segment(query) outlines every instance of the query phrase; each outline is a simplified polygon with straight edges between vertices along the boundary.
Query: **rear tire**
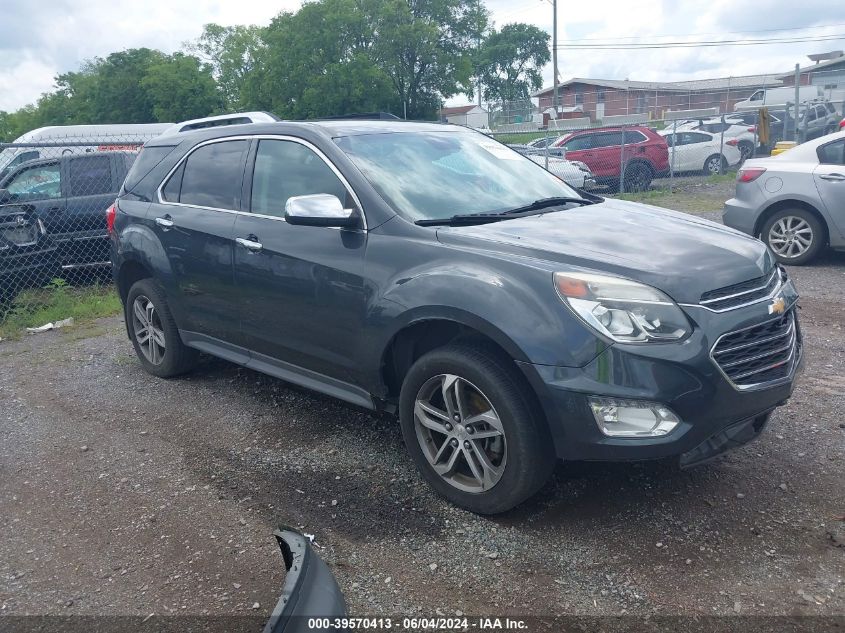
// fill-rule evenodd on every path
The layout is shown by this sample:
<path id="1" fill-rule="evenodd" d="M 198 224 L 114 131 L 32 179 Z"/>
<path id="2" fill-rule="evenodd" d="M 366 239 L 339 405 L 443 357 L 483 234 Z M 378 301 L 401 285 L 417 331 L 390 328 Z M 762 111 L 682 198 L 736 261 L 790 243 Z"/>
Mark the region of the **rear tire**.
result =
<path id="1" fill-rule="evenodd" d="M 158 377 L 167 378 L 183 374 L 194 368 L 198 358 L 198 352 L 184 345 L 162 290 L 154 280 L 147 278 L 138 281 L 131 286 L 124 307 L 127 330 L 141 364 L 147 372 Z"/>
<path id="2" fill-rule="evenodd" d="M 632 162 L 626 166 L 624 177 L 624 193 L 648 191 L 653 177 L 653 172 L 650 166 L 643 162 Z"/>
<path id="3" fill-rule="evenodd" d="M 551 439 L 542 417 L 527 396 L 528 385 L 509 360 L 487 349 L 469 344 L 454 344 L 426 353 L 412 365 L 403 381 L 400 397 L 400 422 L 404 440 L 410 454 L 423 476 L 436 491 L 456 505 L 472 512 L 487 515 L 501 513 L 511 509 L 535 494 L 549 478 L 556 461 Z"/>
<path id="4" fill-rule="evenodd" d="M 752 156 L 754 150 L 753 146 L 750 142 L 744 141 L 738 143 L 737 148 L 740 150 L 741 156 L 740 162 L 743 163 Z"/>
<path id="5" fill-rule="evenodd" d="M 824 248 L 826 241 L 826 233 L 824 225 L 819 221 L 813 213 L 801 208 L 780 209 L 765 222 L 762 229 L 761 238 L 770 248 L 779 262 L 788 265 L 804 265 L 815 259 Z"/>

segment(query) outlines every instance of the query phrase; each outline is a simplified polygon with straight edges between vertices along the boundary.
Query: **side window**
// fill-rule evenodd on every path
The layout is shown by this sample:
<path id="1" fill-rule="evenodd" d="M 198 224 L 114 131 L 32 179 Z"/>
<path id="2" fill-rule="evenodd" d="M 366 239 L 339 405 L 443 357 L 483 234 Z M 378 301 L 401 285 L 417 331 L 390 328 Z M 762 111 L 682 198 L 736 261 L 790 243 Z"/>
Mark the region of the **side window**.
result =
<path id="1" fill-rule="evenodd" d="M 708 142 L 713 139 L 711 137 L 705 134 L 697 133 L 689 133 L 687 144 L 702 143 Z"/>
<path id="2" fill-rule="evenodd" d="M 815 121 L 817 118 L 817 112 L 815 108 L 809 108 L 806 113 L 805 122 L 809 123 L 810 122 Z"/>
<path id="3" fill-rule="evenodd" d="M 33 160 L 37 160 L 40 156 L 38 151 L 25 151 L 14 158 L 7 166 L 7 168 L 13 167 L 26 162 Z"/>
<path id="4" fill-rule="evenodd" d="M 250 142 L 244 140 L 232 140 L 212 143 L 199 148 L 190 154 L 182 167 L 175 172 L 164 188 L 165 200 L 176 201 L 176 180 L 181 180 L 181 184 L 178 188 L 178 202 L 184 204 L 222 209 L 235 209 L 242 183 L 243 163 Z"/>
<path id="5" fill-rule="evenodd" d="M 622 143 L 622 132 L 610 132 L 606 133 L 595 134 L 593 146 L 597 148 L 615 146 L 620 146 Z"/>
<path id="6" fill-rule="evenodd" d="M 827 112 L 826 108 L 822 105 L 818 105 L 820 106 L 816 106 L 817 116 L 819 118 L 823 119 L 827 117 Z"/>
<path id="7" fill-rule="evenodd" d="M 831 143 L 829 143 L 818 148 L 817 152 L 820 163 L 824 164 L 841 165 L 845 165 L 845 139 Z"/>
<path id="8" fill-rule="evenodd" d="M 589 149 L 592 147 L 592 136 L 588 134 L 577 136 L 569 140 L 564 144 L 564 148 L 568 151 L 575 151 Z"/>
<path id="9" fill-rule="evenodd" d="M 625 131 L 624 136 L 625 144 L 633 144 L 640 143 L 648 139 L 639 131 Z"/>
<path id="10" fill-rule="evenodd" d="M 751 101 L 758 101 L 763 100 L 764 92 L 762 91 L 758 91 L 754 93 L 753 93 L 749 99 Z"/>
<path id="11" fill-rule="evenodd" d="M 278 140 L 260 140 L 258 147 L 253 175 L 251 195 L 251 211 L 259 214 L 283 217 L 287 200 L 291 197 L 324 193 L 334 195 L 347 207 L 346 188 L 331 168 L 311 149 L 297 142 Z"/>
<path id="12" fill-rule="evenodd" d="M 77 197 L 104 194 L 118 191 L 112 180 L 110 156 L 84 156 L 71 159 L 69 163 L 70 197 Z"/>
<path id="13" fill-rule="evenodd" d="M 24 169 L 11 179 L 6 188 L 12 194 L 24 196 L 28 199 L 48 199 L 61 197 L 61 184 L 60 167 L 58 163 L 47 165 L 39 165 Z"/>

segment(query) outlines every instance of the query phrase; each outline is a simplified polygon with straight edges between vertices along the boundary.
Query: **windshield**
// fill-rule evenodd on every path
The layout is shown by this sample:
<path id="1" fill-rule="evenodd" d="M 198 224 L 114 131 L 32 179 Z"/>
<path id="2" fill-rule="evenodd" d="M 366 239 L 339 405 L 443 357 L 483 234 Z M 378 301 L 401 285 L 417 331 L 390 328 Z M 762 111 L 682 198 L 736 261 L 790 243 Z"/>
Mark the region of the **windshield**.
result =
<path id="1" fill-rule="evenodd" d="M 494 140 L 474 131 L 408 132 L 356 135 L 338 138 L 334 141 L 352 160 L 383 198 L 399 213 L 412 220 L 445 219 L 456 215 L 490 213 L 525 206 L 539 199 L 554 197 L 577 197 L 577 193 L 563 182 L 532 161 Z"/>

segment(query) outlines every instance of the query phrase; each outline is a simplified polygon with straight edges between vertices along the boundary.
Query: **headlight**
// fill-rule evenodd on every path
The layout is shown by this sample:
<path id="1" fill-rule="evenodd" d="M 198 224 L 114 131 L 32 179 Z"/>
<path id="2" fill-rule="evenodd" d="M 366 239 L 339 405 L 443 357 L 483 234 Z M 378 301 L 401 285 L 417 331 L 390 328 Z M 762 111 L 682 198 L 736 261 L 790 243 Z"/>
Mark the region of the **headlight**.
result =
<path id="1" fill-rule="evenodd" d="M 590 327 L 614 341 L 626 343 L 664 342 L 681 340 L 691 332 L 691 327 L 683 311 L 665 294 L 650 286 L 618 277 L 581 273 L 555 273 L 554 278 L 558 294 L 569 307 Z"/>
<path id="2" fill-rule="evenodd" d="M 585 172 L 591 173 L 591 171 L 589 167 L 584 163 L 579 161 L 572 161 L 573 165 L 578 169 Z"/>

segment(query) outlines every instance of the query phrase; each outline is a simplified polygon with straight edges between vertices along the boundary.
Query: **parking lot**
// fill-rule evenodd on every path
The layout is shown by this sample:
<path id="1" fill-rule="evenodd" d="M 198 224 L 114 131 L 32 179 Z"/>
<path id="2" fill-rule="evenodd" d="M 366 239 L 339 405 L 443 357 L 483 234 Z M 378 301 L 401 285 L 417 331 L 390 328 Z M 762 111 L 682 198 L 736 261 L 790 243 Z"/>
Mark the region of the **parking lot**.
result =
<path id="1" fill-rule="evenodd" d="M 762 438 L 714 463 L 681 473 L 666 463 L 621 465 L 563 464 L 538 498 L 504 516 L 486 519 L 461 511 L 432 494 L 406 456 L 396 422 L 219 361 L 207 359 L 195 373 L 177 380 L 159 380 L 142 372 L 118 317 L 0 344 L 0 614 L 269 614 L 280 592 L 284 567 L 271 531 L 282 523 L 314 535 L 317 551 L 336 575 L 354 615 L 602 615 L 845 614 L 845 421 L 845 254 L 828 254 L 813 266 L 789 270 L 802 294 L 801 319 L 806 345 L 806 369 L 792 400 L 776 412 Z M 689 210 L 715 220 L 719 214 L 689 203 Z"/>

